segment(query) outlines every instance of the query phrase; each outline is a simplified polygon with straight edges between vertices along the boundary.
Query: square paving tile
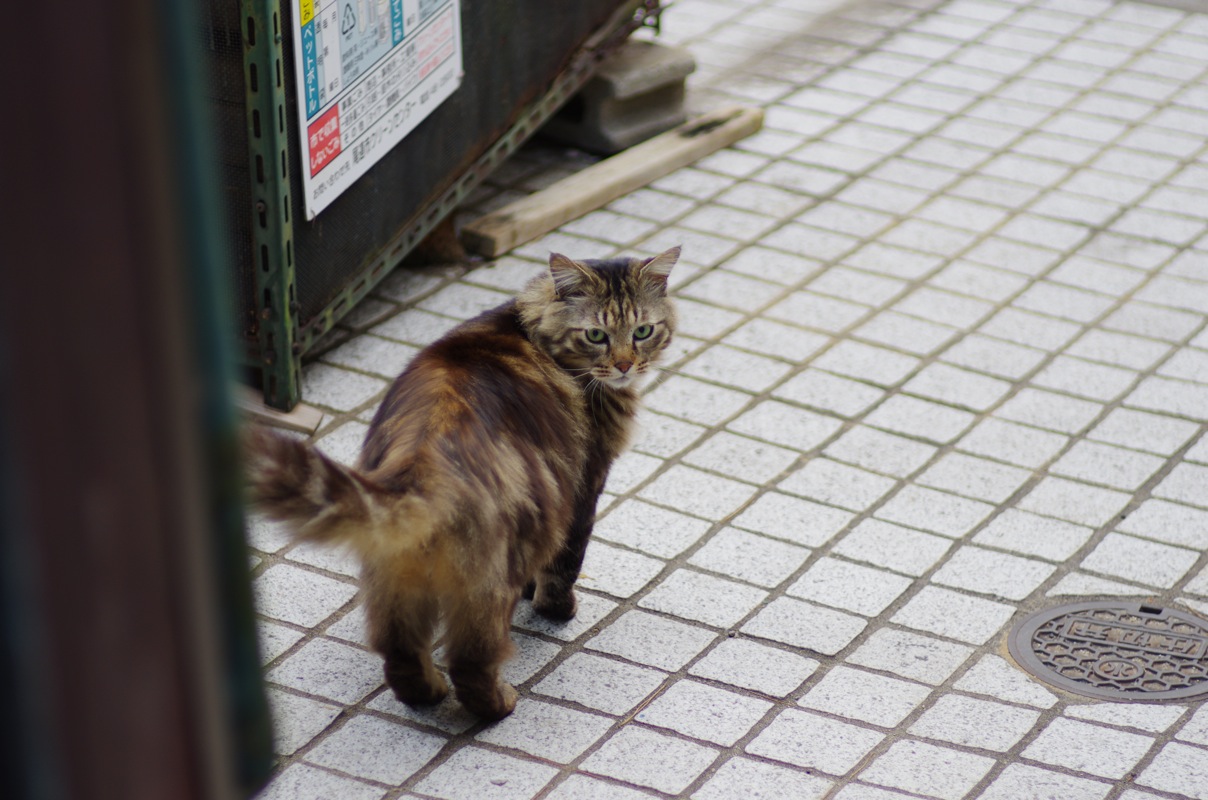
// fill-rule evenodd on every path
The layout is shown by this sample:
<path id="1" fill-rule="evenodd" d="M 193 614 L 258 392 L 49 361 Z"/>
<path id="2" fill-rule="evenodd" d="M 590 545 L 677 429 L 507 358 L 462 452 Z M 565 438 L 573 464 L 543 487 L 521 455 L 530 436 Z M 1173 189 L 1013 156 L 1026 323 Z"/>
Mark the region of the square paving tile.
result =
<path id="1" fill-rule="evenodd" d="M 728 424 L 727 428 L 741 434 L 786 446 L 802 451 L 811 451 L 838 432 L 842 424 L 840 420 L 770 399 L 759 404 Z"/>
<path id="2" fill-rule="evenodd" d="M 855 511 L 861 511 L 869 507 L 896 485 L 893 479 L 817 456 L 784 479 L 779 485 L 780 490 L 817 500 L 824 503 Z"/>
<path id="3" fill-rule="evenodd" d="M 1091 528 L 1015 509 L 1008 509 L 988 523 L 973 539 L 977 543 L 1008 550 L 1053 561 L 1062 561 L 1074 553 L 1086 543 L 1094 532 Z"/>
<path id="4" fill-rule="evenodd" d="M 912 485 L 908 485 L 875 512 L 878 518 L 953 538 L 961 538 L 994 511 L 994 507 L 988 504 L 950 494 Z"/>
<path id="5" fill-rule="evenodd" d="M 742 627 L 742 632 L 755 636 L 810 650 L 825 655 L 835 655 L 860 634 L 867 625 L 867 621 L 861 618 L 788 598 L 783 596 L 772 601 Z"/>
<path id="6" fill-rule="evenodd" d="M 644 402 L 650 409 L 702 425 L 713 425 L 735 414 L 750 400 L 749 396 L 741 392 L 707 383 L 690 377 L 674 376 L 645 396 Z"/>
<path id="7" fill-rule="evenodd" d="M 727 475 L 747 482 L 762 483 L 769 481 L 789 468 L 800 457 L 797 452 L 724 431 L 715 434 L 684 455 L 684 462 L 698 467 Z"/>
<path id="8" fill-rule="evenodd" d="M 308 642 L 264 675 L 267 681 L 349 705 L 362 699 L 383 683 L 381 658 L 369 651 L 340 644 L 327 639 L 318 638 Z"/>
<path id="9" fill-rule="evenodd" d="M 1179 463 L 1153 489 L 1154 496 L 1202 507 L 1208 507 L 1208 498 L 1201 488 L 1208 485 L 1208 467 L 1190 463 Z"/>
<path id="10" fill-rule="evenodd" d="M 1208 548 L 1208 511 L 1152 498 L 1143 503 L 1131 513 L 1117 526 L 1118 530 L 1147 538 L 1201 550 Z M 1208 501 L 1208 491 L 1205 491 L 1204 501 Z M 1203 484 L 1203 488 L 1208 490 L 1208 484 Z"/>
<path id="11" fill-rule="evenodd" d="M 819 666 L 819 662 L 788 651 L 742 638 L 727 638 L 688 669 L 690 674 L 776 697 L 784 697 L 801 685 Z"/>
<path id="12" fill-rule="evenodd" d="M 1180 729 L 1176 734 L 1177 739 L 1201 745 L 1208 746 L 1208 705 L 1200 707 Z"/>
<path id="13" fill-rule="evenodd" d="M 639 601 L 640 607 L 721 628 L 732 626 L 748 614 L 768 596 L 765 591 L 693 570 L 681 568 L 669 575 Z"/>
<path id="14" fill-rule="evenodd" d="M 780 381 L 792 367 L 781 361 L 753 354 L 723 345 L 714 345 L 678 368 L 680 374 L 748 391 L 761 391 Z"/>
<path id="15" fill-rule="evenodd" d="M 982 644 L 1001 629 L 1014 613 L 1014 607 L 1000 603 L 970 596 L 933 586 L 926 586 L 900 609 L 890 620 L 896 623 L 973 644 Z"/>
<path id="16" fill-rule="evenodd" d="M 968 646 L 890 628 L 882 628 L 873 632 L 859 648 L 846 659 L 850 663 L 883 671 L 931 684 L 939 684 L 960 667 L 974 650 Z"/>
<path id="17" fill-rule="evenodd" d="M 634 439 L 633 447 L 635 451 L 663 458 L 669 457 L 681 452 L 698 440 L 707 431 L 704 427 L 643 409 L 638 413 L 638 424 Z"/>
<path id="18" fill-rule="evenodd" d="M 538 700 L 521 698 L 512 714 L 477 734 L 477 740 L 522 751 L 531 755 L 559 763 L 567 763 L 575 759 L 605 734 L 616 721 L 611 718 L 578 711 Z"/>
<path id="19" fill-rule="evenodd" d="M 261 664 L 266 665 L 279 657 L 303 638 L 304 634 L 293 629 L 258 618 L 256 624 Z"/>
<path id="20" fill-rule="evenodd" d="M 379 786 L 374 786 L 309 766 L 301 762 L 297 762 L 287 767 L 273 778 L 270 784 L 257 796 L 258 800 L 323 800 L 334 797 L 350 800 L 380 800 L 386 792 Z"/>
<path id="21" fill-rule="evenodd" d="M 302 569 L 284 564 L 276 564 L 269 567 L 254 580 L 252 585 L 257 610 L 268 617 L 310 628 L 341 609 L 357 592 L 356 586 Z"/>
<path id="22" fill-rule="evenodd" d="M 310 763 L 335 769 L 355 776 L 390 784 L 399 784 L 428 763 L 446 744 L 446 738 L 423 732 L 372 715 L 358 714 L 307 753 L 306 758 Z"/>
<path id="23" fill-rule="evenodd" d="M 666 678 L 667 673 L 586 653 L 575 653 L 532 688 L 535 693 L 578 703 L 583 706 L 616 715 L 627 713 L 660 686 Z"/>
<path id="24" fill-rule="evenodd" d="M 887 752 L 859 774 L 863 781 L 947 800 L 961 800 L 994 765 L 994 759 L 911 740 L 903 740 L 894 743 Z"/>
<path id="25" fill-rule="evenodd" d="M 787 594 L 867 616 L 877 616 L 897 599 L 912 583 L 911 579 L 838 559 L 826 557 L 817 561 L 795 582 L 787 590 Z"/>
<path id="26" fill-rule="evenodd" d="M 757 318 L 743 324 L 725 337 L 722 341 L 732 347 L 756 352 L 765 355 L 780 358 L 793 363 L 804 363 L 816 352 L 831 341 L 831 337 L 771 320 Z"/>
<path id="27" fill-rule="evenodd" d="M 843 537 L 833 549 L 835 554 L 917 577 L 925 573 L 952 547 L 949 539 L 868 518 Z"/>
<path id="28" fill-rule="evenodd" d="M 837 776 L 844 775 L 859 763 L 867 753 L 885 737 L 883 733 L 807 712 L 790 709 L 782 712 L 746 747 L 747 753 Z"/>
<path id="29" fill-rule="evenodd" d="M 888 387 L 903 379 L 915 369 L 919 360 L 910 356 L 848 340 L 841 342 L 813 361 L 813 366 L 842 376 L 871 383 L 878 386 Z"/>
<path id="30" fill-rule="evenodd" d="M 963 546 L 932 576 L 935 583 L 968 591 L 1016 601 L 1023 600 L 1045 581 L 1055 570 L 1054 566 L 1045 563 L 972 546 Z"/>
<path id="31" fill-rule="evenodd" d="M 985 655 L 956 681 L 954 687 L 959 690 L 991 697 L 1005 701 L 1041 709 L 1050 708 L 1058 702 L 1057 696 L 1047 689 L 1039 682 L 1001 657 L 994 655 Z"/>
<path id="32" fill-rule="evenodd" d="M 702 788 L 693 793 L 694 800 L 728 800 L 735 797 L 746 797 L 755 800 L 769 800 L 791 797 L 797 800 L 821 800 L 832 786 L 832 782 L 820 777 L 776 765 L 741 757 L 734 757 L 722 765 Z"/>
<path id="33" fill-rule="evenodd" d="M 991 417 L 982 421 L 956 444 L 962 450 L 1024 467 L 1036 468 L 1047 462 L 1067 444 L 1068 438 L 1059 434 Z"/>
<path id="34" fill-rule="evenodd" d="M 586 643 L 589 648 L 623 657 L 635 662 L 673 671 L 680 668 L 702 650 L 714 639 L 716 634 L 707 630 L 640 611 L 634 610 L 626 613 Z"/>
<path id="35" fill-rule="evenodd" d="M 776 492 L 769 492 L 760 497 L 731 521 L 735 527 L 811 547 L 820 546 L 829 541 L 850 522 L 854 515 L 842 510 Z"/>
<path id="36" fill-rule="evenodd" d="M 666 567 L 665 562 L 609 545 L 602 541 L 593 539 L 589 544 L 578 583 L 582 587 L 606 593 L 619 598 L 629 597 L 643 588 Z"/>
<path id="37" fill-rule="evenodd" d="M 843 417 L 856 417 L 885 395 L 882 389 L 815 369 L 809 369 L 790 379 L 773 391 L 775 397 Z"/>
<path id="38" fill-rule="evenodd" d="M 942 697 L 910 726 L 909 732 L 917 736 L 997 752 L 1004 752 L 1011 748 L 1033 728 L 1040 716 L 1040 712 L 950 693 Z"/>
<path id="39" fill-rule="evenodd" d="M 954 440 L 973 424 L 975 417 L 970 413 L 904 395 L 894 395 L 868 415 L 864 421 L 869 425 L 893 432 L 928 440 L 938 444 L 945 444 Z"/>
<path id="40" fill-rule="evenodd" d="M 1116 727 L 1126 727 L 1146 732 L 1161 733 L 1168 729 L 1185 714 L 1187 709 L 1180 706 L 1137 703 L 1122 704 L 1111 702 L 1094 704 L 1071 706 L 1066 709 L 1065 716 L 1095 722 L 1099 722 Z"/>
<path id="41" fill-rule="evenodd" d="M 1112 788 L 1110 784 L 1060 773 L 1024 764 L 1009 764 L 980 796 L 980 800 L 1012 800 L 1023 797 L 1059 797 L 1063 800 L 1102 800 Z"/>
<path id="42" fill-rule="evenodd" d="M 1063 718 L 1059 718 L 1052 721 L 1021 753 L 1025 758 L 1101 777 L 1116 779 L 1122 778 L 1153 745 L 1153 738 Z"/>
<path id="43" fill-rule="evenodd" d="M 748 484 L 702 471 L 695 468 L 680 464 L 673 467 L 642 489 L 638 494 L 642 499 L 714 521 L 723 519 L 743 505 L 755 492 L 755 488 Z"/>
<path id="44" fill-rule="evenodd" d="M 269 687 L 266 692 L 272 714 L 273 728 L 274 752 L 280 755 L 290 755 L 309 742 L 332 723 L 342 710 L 337 706 L 292 694 Z"/>
<path id="45" fill-rule="evenodd" d="M 550 782 L 557 773 L 557 769 L 551 766 L 509 756 L 479 747 L 467 746 L 457 751 L 415 786 L 418 792 L 447 800 L 472 797 L 488 800 L 521 800 L 532 796 Z"/>
<path id="46" fill-rule="evenodd" d="M 925 367 L 902 387 L 908 393 L 950 404 L 976 412 L 985 412 L 1004 397 L 1012 386 L 1007 382 L 940 363 L 934 363 Z"/>
<path id="47" fill-rule="evenodd" d="M 1178 742 L 1166 744 L 1136 780 L 1142 785 L 1201 800 L 1208 798 L 1208 750 L 1189 746 Z"/>
<path id="48" fill-rule="evenodd" d="M 593 529 L 593 537 L 623 545 L 664 558 L 671 558 L 696 543 L 710 527 L 709 522 L 691 517 L 637 500 L 627 500 L 611 510 Z"/>
<path id="49" fill-rule="evenodd" d="M 1193 423 L 1147 412 L 1118 408 L 1111 412 L 1086 435 L 1091 439 L 1166 456 L 1171 455 L 1195 435 L 1197 428 Z"/>
<path id="50" fill-rule="evenodd" d="M 839 665 L 834 668 L 811 688 L 798 703 L 803 707 L 853 720 L 889 728 L 896 726 L 918 706 L 931 692 L 930 687 Z"/>
<path id="51" fill-rule="evenodd" d="M 1088 570 L 1163 588 L 1170 588 L 1189 571 L 1200 555 L 1194 551 L 1170 546 L 1111 532 L 1082 562 L 1082 567 Z"/>
<path id="52" fill-rule="evenodd" d="M 801 547 L 732 528 L 725 528 L 712 536 L 708 542 L 689 559 L 690 564 L 704 569 L 768 588 L 778 585 L 798 569 L 808 556 L 810 551 Z"/>
<path id="53" fill-rule="evenodd" d="M 546 796 L 550 800 L 648 800 L 652 795 L 647 792 L 613 782 L 575 773 L 559 784 Z"/>
<path id="54" fill-rule="evenodd" d="M 916 482 L 924 486 L 945 490 L 966 497 L 996 503 L 1004 502 L 1032 477 L 1032 473 L 1027 470 L 957 453 L 948 453 L 918 477 Z"/>
<path id="55" fill-rule="evenodd" d="M 836 460 L 894 477 L 902 478 L 916 471 L 933 456 L 937 448 L 920 442 L 858 425 L 844 434 L 824 450 L 826 455 Z"/>
<path id="56" fill-rule="evenodd" d="M 618 779 L 672 794 L 680 793 L 717 758 L 718 750 L 671 737 L 639 726 L 627 726 L 615 734 L 599 749 L 583 762 L 582 767 L 585 771 Z"/>
<path id="57" fill-rule="evenodd" d="M 731 746 L 746 734 L 772 707 L 773 703 L 689 680 L 681 680 L 672 685 L 636 716 L 638 722 L 667 729 L 677 733 L 723 746 Z"/>
<path id="58" fill-rule="evenodd" d="M 1049 467 L 1051 473 L 1127 491 L 1135 491 L 1164 465 L 1164 459 L 1135 451 L 1091 441 L 1082 441 L 1074 444 L 1068 451 Z"/>
<path id="59" fill-rule="evenodd" d="M 1045 478 L 1026 496 L 1017 505 L 1021 509 L 1093 527 L 1101 526 L 1121 511 L 1131 499 L 1129 494 L 1050 476 Z"/>

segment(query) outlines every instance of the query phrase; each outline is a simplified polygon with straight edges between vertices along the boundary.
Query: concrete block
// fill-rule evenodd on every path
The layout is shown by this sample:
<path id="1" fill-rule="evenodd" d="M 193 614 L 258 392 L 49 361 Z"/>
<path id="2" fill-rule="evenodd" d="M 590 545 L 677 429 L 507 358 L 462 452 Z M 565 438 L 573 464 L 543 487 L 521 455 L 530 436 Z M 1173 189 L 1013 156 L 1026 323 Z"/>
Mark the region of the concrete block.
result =
<path id="1" fill-rule="evenodd" d="M 545 136 L 594 152 L 613 154 L 677 126 L 686 120 L 684 79 L 695 70 L 695 61 L 687 50 L 646 41 L 629 41 L 609 58 L 579 92 L 543 128 Z"/>

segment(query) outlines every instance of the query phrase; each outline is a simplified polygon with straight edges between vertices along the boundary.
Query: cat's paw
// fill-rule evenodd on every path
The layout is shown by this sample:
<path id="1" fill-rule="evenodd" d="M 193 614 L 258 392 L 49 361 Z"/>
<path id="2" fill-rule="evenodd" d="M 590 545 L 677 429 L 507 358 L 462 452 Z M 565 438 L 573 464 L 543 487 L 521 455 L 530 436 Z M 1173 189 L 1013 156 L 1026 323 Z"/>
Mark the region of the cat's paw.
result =
<path id="1" fill-rule="evenodd" d="M 476 692 L 463 692 L 459 690 L 459 698 L 466 709 L 487 721 L 493 721 L 501 719 L 512 713 L 518 700 L 518 692 L 512 685 L 500 681 L 495 686 L 493 691 L 485 694 Z"/>
<path id="2" fill-rule="evenodd" d="M 562 593 L 543 593 L 533 601 L 533 609 L 542 616 L 553 621 L 565 622 L 574 618 L 577 612 L 577 602 L 573 590 Z"/>
<path id="3" fill-rule="evenodd" d="M 409 706 L 426 706 L 438 704 L 448 695 L 449 689 L 448 684 L 442 676 L 437 675 L 434 681 L 414 681 L 392 680 L 388 675 L 387 680 L 397 700 Z"/>

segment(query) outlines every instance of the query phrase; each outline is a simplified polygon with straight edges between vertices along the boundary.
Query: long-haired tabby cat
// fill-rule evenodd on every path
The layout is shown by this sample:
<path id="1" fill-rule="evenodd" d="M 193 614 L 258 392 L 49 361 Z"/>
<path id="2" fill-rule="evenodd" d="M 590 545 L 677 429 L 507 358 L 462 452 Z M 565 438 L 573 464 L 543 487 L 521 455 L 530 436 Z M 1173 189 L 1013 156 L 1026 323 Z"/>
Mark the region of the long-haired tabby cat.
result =
<path id="1" fill-rule="evenodd" d="M 568 620 L 577 612 L 573 590 L 592 528 L 597 501 L 612 463 L 626 445 L 639 399 L 636 386 L 671 342 L 676 316 L 667 294 L 667 278 L 679 255 L 678 247 L 649 259 L 574 260 L 554 253 L 547 272 L 534 279 L 517 298 L 464 323 L 420 352 L 390 388 L 372 422 L 355 469 L 338 465 L 307 444 L 260 429 L 249 430 L 246 442 L 251 499 L 269 516 L 287 523 L 300 540 L 350 544 L 360 558 L 371 645 L 384 656 L 386 681 L 400 700 L 413 705 L 439 702 L 449 689 L 430 657 L 435 631 L 443 621 L 448 671 L 462 705 L 484 718 L 499 719 L 512 711 L 517 692 L 499 678 L 500 665 L 511 654 L 510 620 L 521 594 L 530 592 L 535 610 L 551 619 Z"/>

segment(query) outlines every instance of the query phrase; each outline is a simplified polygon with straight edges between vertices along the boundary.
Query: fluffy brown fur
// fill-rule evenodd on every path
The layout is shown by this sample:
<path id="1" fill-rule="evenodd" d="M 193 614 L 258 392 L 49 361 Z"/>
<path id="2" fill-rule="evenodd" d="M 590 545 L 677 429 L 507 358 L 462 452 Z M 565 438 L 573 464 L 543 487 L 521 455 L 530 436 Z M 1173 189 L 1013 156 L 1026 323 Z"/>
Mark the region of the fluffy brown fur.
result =
<path id="1" fill-rule="evenodd" d="M 498 677 L 511 648 L 509 629 L 514 607 L 527 588 L 537 612 L 556 620 L 570 620 L 577 610 L 573 589 L 592 528 L 597 500 L 613 461 L 626 445 L 638 403 L 637 384 L 667 347 L 675 326 L 674 310 L 666 295 L 667 277 L 680 252 L 679 247 L 650 259 L 575 260 L 552 254 L 549 272 L 534 280 L 516 299 L 460 325 L 418 354 L 390 388 L 371 425 L 355 469 L 338 465 L 305 443 L 253 428 L 246 439 L 251 499 L 269 516 L 288 523 L 300 540 L 350 544 L 359 555 L 372 646 L 384 656 L 386 680 L 401 701 L 411 704 L 436 703 L 449 689 L 430 658 L 435 631 L 442 621 L 449 673 L 462 705 L 485 718 L 501 718 L 513 710 L 517 692 Z"/>

